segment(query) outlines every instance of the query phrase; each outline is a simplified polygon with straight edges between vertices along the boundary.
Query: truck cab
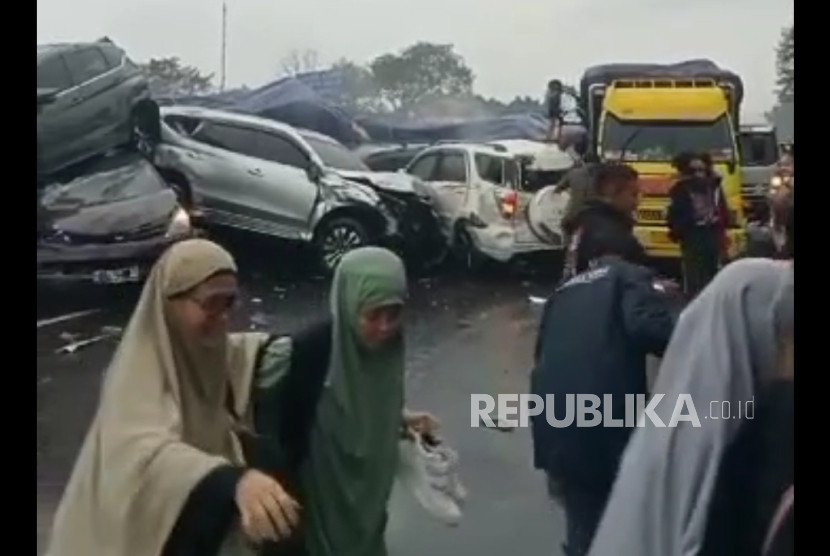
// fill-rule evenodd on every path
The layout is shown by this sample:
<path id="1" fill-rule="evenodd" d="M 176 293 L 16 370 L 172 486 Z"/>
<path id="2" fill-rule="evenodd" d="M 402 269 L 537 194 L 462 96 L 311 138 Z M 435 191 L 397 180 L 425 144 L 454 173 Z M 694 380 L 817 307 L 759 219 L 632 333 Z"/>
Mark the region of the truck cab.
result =
<path id="1" fill-rule="evenodd" d="M 776 174 L 780 152 L 775 127 L 768 125 L 742 125 L 740 132 L 740 146 L 742 181 L 742 187 L 741 192 L 744 211 L 748 221 L 765 222 L 770 218 L 767 199 L 770 192 L 770 186 Z"/>
<path id="2" fill-rule="evenodd" d="M 671 161 L 681 152 L 688 151 L 709 154 L 722 178 L 722 185 L 728 206 L 728 235 L 730 242 L 730 254 L 736 255 L 745 246 L 744 217 L 741 195 L 741 168 L 736 116 L 743 89 L 728 80 L 719 79 L 716 71 L 687 72 L 689 67 L 673 66 L 601 66 L 587 71 L 582 83 L 593 146 L 601 160 L 623 162 L 638 171 L 640 178 L 641 201 L 638 209 L 635 233 L 651 256 L 663 258 L 680 258 L 680 246 L 670 240 L 666 221 L 670 190 L 677 177 Z"/>

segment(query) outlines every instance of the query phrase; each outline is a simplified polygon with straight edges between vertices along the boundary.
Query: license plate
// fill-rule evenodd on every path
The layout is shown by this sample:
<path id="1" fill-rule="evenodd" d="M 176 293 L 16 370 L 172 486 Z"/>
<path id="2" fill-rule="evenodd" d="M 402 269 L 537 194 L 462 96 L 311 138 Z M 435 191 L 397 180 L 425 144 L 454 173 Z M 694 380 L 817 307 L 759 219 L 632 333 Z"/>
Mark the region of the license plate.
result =
<path id="1" fill-rule="evenodd" d="M 93 272 L 92 277 L 93 284 L 121 284 L 125 283 L 138 282 L 140 278 L 140 273 L 138 265 L 120 269 L 97 270 Z"/>

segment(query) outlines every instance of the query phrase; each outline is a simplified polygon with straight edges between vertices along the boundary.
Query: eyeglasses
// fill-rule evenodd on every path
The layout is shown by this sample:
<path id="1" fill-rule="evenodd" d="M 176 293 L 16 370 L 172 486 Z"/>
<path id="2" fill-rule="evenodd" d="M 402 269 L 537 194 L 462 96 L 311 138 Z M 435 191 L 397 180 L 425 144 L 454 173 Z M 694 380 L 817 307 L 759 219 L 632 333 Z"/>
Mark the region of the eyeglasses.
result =
<path id="1" fill-rule="evenodd" d="M 237 306 L 238 300 L 238 296 L 236 292 L 212 292 L 200 296 L 194 295 L 189 298 L 199 305 L 203 311 L 209 314 L 216 315 L 231 311 Z"/>

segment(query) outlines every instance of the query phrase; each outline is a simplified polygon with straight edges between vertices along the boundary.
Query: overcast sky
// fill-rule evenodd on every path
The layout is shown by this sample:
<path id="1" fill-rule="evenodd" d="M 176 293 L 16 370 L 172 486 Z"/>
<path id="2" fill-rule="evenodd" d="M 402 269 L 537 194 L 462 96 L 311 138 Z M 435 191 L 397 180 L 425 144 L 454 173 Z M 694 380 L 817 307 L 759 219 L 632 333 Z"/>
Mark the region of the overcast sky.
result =
<path id="1" fill-rule="evenodd" d="M 782 27 L 793 20 L 794 0 L 510 0 L 502 2 L 479 0 L 228 0 L 228 85 L 258 86 L 280 75 L 280 60 L 291 50 L 315 49 L 324 65 L 344 57 L 363 63 L 382 53 L 398 50 L 416 41 L 452 43 L 476 74 L 475 91 L 507 100 L 518 94 L 540 96 L 548 79 L 554 76 L 575 84 L 586 66 L 609 62 L 670 62 L 705 56 L 743 76 L 747 91 L 745 109 L 748 115 L 757 115 L 772 106 L 775 75 L 774 50 Z M 205 71 L 220 73 L 221 0 L 37 0 L 37 42 L 94 40 L 106 34 L 126 49 L 135 61 L 175 55 Z"/>

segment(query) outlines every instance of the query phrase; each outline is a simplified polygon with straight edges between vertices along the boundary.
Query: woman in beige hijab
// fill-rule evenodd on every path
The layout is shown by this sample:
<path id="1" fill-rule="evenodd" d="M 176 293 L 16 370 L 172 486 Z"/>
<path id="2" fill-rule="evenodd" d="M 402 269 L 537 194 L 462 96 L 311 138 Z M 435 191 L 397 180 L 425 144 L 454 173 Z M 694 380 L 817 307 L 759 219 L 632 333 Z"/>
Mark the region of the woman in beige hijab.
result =
<path id="1" fill-rule="evenodd" d="M 247 541 L 277 540 L 286 537 L 297 524 L 298 506 L 277 481 L 258 471 L 247 468 L 234 428 L 249 414 L 249 394 L 257 353 L 268 337 L 263 333 L 233 334 L 227 332 L 228 315 L 237 297 L 236 267 L 231 256 L 216 244 L 203 240 L 188 240 L 171 247 L 154 267 L 104 380 L 99 408 L 84 443 L 55 518 L 49 556 L 210 556 L 214 554 L 254 554 Z"/>

